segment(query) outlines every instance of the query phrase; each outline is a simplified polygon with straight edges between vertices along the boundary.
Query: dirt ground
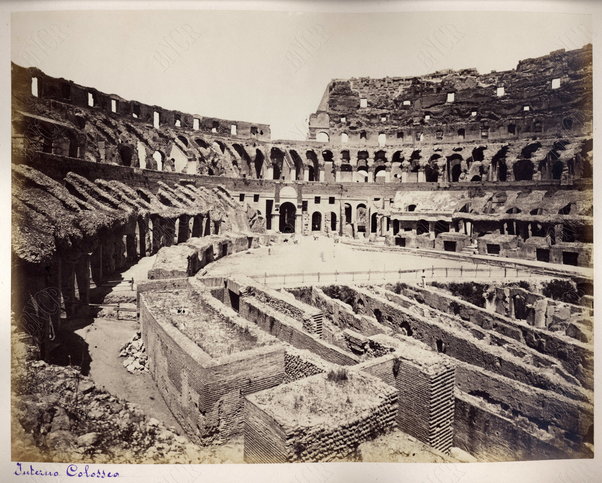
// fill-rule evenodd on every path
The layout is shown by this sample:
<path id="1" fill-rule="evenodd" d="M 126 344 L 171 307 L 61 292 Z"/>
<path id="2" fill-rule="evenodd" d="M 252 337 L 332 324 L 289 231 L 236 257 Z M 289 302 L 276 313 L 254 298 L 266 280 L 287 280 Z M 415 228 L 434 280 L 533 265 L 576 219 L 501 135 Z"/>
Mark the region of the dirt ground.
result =
<path id="1" fill-rule="evenodd" d="M 148 372 L 144 372 L 133 374 L 127 371 L 123 364 L 124 359 L 118 355 L 121 349 L 135 334 L 139 329 L 138 320 L 119 319 L 112 317 L 100 317 L 95 319 L 93 323 L 76 331 L 87 343 L 91 359 L 89 374 L 98 386 L 103 388 L 113 395 L 138 405 L 148 416 L 153 417 L 172 428 L 179 434 L 183 434 L 182 429 L 168 408 L 158 391 L 157 386 Z M 134 278 L 135 283 L 146 280 L 146 275 L 154 262 L 155 256 L 143 258 L 137 263 L 121 274 L 124 280 Z M 125 283 L 117 286 L 104 298 L 109 299 L 118 294 L 120 298 L 135 297 L 135 291 L 131 291 L 131 286 Z"/>

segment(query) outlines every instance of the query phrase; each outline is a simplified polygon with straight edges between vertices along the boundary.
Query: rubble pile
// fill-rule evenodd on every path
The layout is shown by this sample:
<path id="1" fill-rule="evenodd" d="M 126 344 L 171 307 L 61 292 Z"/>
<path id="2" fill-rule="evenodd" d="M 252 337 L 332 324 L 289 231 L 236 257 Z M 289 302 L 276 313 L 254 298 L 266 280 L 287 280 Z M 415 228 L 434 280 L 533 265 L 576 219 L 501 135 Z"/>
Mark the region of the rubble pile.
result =
<path id="1" fill-rule="evenodd" d="M 147 417 L 137 406 L 121 400 L 98 388 L 90 378 L 82 375 L 76 367 L 53 366 L 41 361 L 30 361 L 25 364 L 21 375 L 15 381 L 13 396 L 13 431 L 19 434 L 14 438 L 13 457 L 26 459 L 30 456 L 39 461 L 58 461 L 106 463 L 207 463 L 238 462 L 237 447 L 234 443 L 225 448 L 201 448 L 155 419 Z"/>
<path id="2" fill-rule="evenodd" d="M 120 352 L 120 357 L 126 358 L 123 362 L 124 367 L 131 373 L 144 372 L 148 371 L 148 360 L 143 341 L 141 337 L 141 332 L 138 331 L 131 340 L 126 343 L 122 348 Z"/>

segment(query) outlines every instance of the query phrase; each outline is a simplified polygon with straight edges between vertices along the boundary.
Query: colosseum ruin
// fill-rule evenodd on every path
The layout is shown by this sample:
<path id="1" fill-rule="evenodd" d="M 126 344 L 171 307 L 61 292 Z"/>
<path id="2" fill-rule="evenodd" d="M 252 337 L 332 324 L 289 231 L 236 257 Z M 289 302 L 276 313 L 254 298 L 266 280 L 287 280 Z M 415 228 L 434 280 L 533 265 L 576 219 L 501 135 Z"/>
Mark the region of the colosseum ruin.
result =
<path id="1" fill-rule="evenodd" d="M 270 125 L 202 116 L 130 100 L 12 63 L 12 329 L 15 388 L 13 403 L 13 459 L 32 461 L 273 463 L 342 461 L 401 462 L 510 461 L 593 457 L 593 326 L 592 45 L 521 60 L 514 69 L 483 74 L 474 69 L 441 70 L 425 76 L 332 79 L 309 117 L 306 140 L 272 140 Z M 114 362 L 94 375 L 94 365 L 106 359 Z"/>

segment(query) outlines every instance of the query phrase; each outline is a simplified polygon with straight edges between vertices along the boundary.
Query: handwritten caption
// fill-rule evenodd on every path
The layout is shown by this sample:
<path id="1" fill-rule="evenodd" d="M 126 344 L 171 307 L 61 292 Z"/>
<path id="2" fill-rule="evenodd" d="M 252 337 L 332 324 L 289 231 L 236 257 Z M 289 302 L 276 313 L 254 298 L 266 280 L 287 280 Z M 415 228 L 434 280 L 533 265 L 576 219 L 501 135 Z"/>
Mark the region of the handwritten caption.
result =
<path id="1" fill-rule="evenodd" d="M 63 476 L 79 478 L 116 478 L 120 476 L 119 472 L 110 471 L 99 468 L 95 468 L 87 464 L 85 465 L 70 464 L 61 470 L 56 470 L 54 466 L 52 469 L 45 468 L 31 464 L 23 464 L 17 461 L 14 475 L 19 476 L 31 476 L 54 477 L 58 477 Z"/>

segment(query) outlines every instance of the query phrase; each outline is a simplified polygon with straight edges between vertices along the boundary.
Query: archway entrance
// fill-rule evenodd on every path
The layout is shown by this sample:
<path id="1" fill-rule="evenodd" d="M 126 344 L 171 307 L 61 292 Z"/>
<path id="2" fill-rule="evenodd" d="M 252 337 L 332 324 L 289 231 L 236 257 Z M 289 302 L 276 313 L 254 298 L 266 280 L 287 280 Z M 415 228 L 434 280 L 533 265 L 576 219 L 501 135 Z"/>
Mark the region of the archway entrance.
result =
<path id="1" fill-rule="evenodd" d="M 285 202 L 280 205 L 279 218 L 279 231 L 282 233 L 295 233 L 295 225 L 296 207 L 293 203 L 289 202 Z"/>
<path id="2" fill-rule="evenodd" d="M 322 227 L 322 216 L 320 212 L 314 212 L 312 216 L 312 231 L 321 231 Z"/>

